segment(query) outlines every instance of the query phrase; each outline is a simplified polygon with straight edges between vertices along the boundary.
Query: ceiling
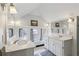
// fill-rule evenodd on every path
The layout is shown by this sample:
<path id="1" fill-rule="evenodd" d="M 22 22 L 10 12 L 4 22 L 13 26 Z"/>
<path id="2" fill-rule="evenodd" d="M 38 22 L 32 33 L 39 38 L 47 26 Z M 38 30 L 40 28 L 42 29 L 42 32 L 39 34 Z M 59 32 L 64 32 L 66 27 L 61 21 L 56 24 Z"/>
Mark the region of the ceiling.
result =
<path id="1" fill-rule="evenodd" d="M 79 15 L 79 4 L 77 3 L 17 3 L 15 4 L 18 12 L 17 16 L 18 14 L 19 17 L 23 17 L 27 15 L 28 14 L 30 14 L 43 17 L 45 20 L 50 22 L 51 21 L 63 20 L 65 18 L 70 16 L 71 14 L 71 16 L 78 15 Z"/>
<path id="2" fill-rule="evenodd" d="M 35 3 L 18 3 L 14 4 L 16 7 L 17 13 L 18 11 L 17 15 L 21 17 L 26 14 L 27 14 L 39 6 L 39 4 Z"/>

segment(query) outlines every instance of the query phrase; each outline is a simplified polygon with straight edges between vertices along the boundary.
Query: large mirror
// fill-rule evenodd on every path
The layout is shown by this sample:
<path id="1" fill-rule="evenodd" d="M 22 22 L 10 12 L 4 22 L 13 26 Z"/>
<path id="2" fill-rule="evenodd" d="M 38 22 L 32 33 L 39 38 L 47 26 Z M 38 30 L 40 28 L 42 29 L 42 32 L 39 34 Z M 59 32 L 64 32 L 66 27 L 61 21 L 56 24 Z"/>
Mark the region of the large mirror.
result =
<path id="1" fill-rule="evenodd" d="M 29 35 L 30 31 L 29 28 L 25 27 L 21 27 L 23 28 L 19 28 L 19 30 L 18 34 L 20 39 L 30 40 L 29 39 L 29 37 L 30 33 Z"/>
<path id="2" fill-rule="evenodd" d="M 68 28 L 68 24 L 67 20 L 59 20 L 61 21 L 52 22 L 51 25 L 51 29 L 52 33 L 58 33 L 65 34 L 67 32 Z"/>

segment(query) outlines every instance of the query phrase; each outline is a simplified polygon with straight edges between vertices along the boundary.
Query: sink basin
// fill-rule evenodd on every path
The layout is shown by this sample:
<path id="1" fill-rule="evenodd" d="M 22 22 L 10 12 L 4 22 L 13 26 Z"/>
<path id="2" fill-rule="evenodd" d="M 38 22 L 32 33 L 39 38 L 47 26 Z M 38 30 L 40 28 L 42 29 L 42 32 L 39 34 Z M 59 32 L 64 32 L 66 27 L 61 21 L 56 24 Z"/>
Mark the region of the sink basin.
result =
<path id="1" fill-rule="evenodd" d="M 15 43 L 18 45 L 22 45 L 27 44 L 28 41 L 26 40 L 19 40 Z"/>

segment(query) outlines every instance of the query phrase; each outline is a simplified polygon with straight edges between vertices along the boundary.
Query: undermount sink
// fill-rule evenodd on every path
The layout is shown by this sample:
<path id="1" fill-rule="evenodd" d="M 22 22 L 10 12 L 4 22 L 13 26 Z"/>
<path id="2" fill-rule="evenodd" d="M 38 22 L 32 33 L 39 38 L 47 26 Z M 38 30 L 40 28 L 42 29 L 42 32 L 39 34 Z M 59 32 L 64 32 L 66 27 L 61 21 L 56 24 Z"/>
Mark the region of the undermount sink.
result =
<path id="1" fill-rule="evenodd" d="M 29 41 L 25 40 L 17 40 L 12 44 L 23 45 L 25 44 Z"/>

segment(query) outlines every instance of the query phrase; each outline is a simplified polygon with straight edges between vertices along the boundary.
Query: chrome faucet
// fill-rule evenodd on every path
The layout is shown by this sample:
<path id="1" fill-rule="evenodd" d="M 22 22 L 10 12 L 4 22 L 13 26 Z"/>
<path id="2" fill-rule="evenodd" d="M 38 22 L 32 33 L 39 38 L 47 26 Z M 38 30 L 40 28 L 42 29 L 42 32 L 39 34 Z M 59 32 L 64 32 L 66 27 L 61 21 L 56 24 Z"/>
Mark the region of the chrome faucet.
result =
<path id="1" fill-rule="evenodd" d="M 20 40 L 16 40 L 12 43 L 14 44 L 18 43 L 16 42 Z"/>

